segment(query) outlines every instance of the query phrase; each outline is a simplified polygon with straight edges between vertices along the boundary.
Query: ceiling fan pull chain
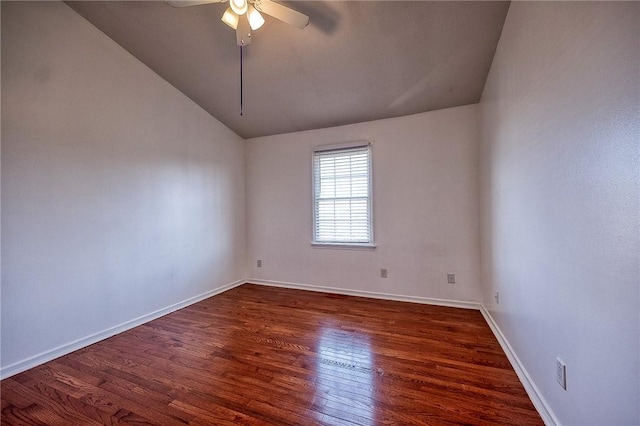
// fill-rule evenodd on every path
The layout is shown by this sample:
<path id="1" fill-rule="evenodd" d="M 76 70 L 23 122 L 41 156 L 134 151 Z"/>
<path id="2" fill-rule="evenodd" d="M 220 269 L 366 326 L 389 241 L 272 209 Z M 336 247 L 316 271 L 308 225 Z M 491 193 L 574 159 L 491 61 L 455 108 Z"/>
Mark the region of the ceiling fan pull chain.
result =
<path id="1" fill-rule="evenodd" d="M 243 46 L 240 46 L 240 114 L 242 117 L 243 113 Z"/>

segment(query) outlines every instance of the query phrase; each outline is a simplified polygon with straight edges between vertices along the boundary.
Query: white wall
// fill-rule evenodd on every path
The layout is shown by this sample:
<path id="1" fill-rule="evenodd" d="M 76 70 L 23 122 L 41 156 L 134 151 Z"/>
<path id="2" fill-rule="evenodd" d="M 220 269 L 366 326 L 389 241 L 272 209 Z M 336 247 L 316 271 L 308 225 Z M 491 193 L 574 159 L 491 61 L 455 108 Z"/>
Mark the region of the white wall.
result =
<path id="1" fill-rule="evenodd" d="M 639 130 L 640 76 L 640 2 L 512 2 L 481 102 L 482 150 L 482 266 L 484 302 L 557 419 L 565 425 L 640 425 L 640 193 Z M 567 363 L 568 386 L 566 392 L 555 381 L 555 360 L 558 355 Z M 500 305 L 494 304 L 493 291 L 500 291 Z"/>
<path id="2" fill-rule="evenodd" d="M 333 287 L 344 290 L 377 292 L 394 295 L 470 301 L 479 301 L 479 209 L 477 176 L 478 106 L 473 105 L 404 117 L 333 128 L 251 139 L 247 141 L 247 183 L 248 251 L 251 264 L 250 275 L 254 279 Z M 312 247 L 312 178 L 311 161 L 313 146 L 368 139 L 372 143 L 375 250 L 349 250 Z M 457 283 L 453 285 L 446 282 L 447 271 L 456 273 Z M 380 268 L 388 268 L 388 279 L 380 278 Z M 256 259 L 263 260 L 263 268 L 256 268 Z"/>
<path id="3" fill-rule="evenodd" d="M 2 372 L 26 366 L 32 356 L 52 354 L 51 350 L 95 334 L 246 277 L 244 141 L 213 118 L 61 2 L 2 2 Z"/>

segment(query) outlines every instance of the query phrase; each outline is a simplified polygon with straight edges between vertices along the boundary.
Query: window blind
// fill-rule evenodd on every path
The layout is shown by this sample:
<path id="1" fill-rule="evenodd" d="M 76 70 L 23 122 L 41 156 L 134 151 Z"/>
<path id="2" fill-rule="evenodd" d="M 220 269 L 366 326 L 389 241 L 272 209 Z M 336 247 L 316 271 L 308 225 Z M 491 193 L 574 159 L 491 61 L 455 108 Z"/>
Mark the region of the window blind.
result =
<path id="1" fill-rule="evenodd" d="M 314 242 L 318 243 L 357 244 L 372 244 L 371 219 L 371 202 L 370 167 L 371 161 L 370 144 L 342 148 L 314 151 Z"/>

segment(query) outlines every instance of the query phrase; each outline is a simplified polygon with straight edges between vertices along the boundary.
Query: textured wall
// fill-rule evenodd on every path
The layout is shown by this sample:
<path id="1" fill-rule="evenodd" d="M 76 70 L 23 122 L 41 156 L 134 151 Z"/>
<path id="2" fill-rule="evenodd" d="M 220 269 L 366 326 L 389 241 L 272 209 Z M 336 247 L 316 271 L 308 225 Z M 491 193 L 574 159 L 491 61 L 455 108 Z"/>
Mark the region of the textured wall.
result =
<path id="1" fill-rule="evenodd" d="M 558 420 L 565 425 L 640 425 L 640 204 L 639 150 L 640 58 L 640 2 L 512 2 L 481 102 L 482 150 L 482 269 L 485 303 Z M 566 392 L 555 382 L 555 360 L 558 355 L 566 362 L 568 386 Z M 500 291 L 500 305 L 493 300 L 494 291 Z"/>
<path id="2" fill-rule="evenodd" d="M 61 2 L 2 2 L 2 368 L 7 367 L 245 277 L 244 162 L 244 141 L 218 122 Z"/>
<path id="3" fill-rule="evenodd" d="M 472 105 L 399 118 L 325 129 L 252 139 L 247 142 L 248 223 L 250 271 L 253 278 L 385 293 L 389 294 L 469 301 L 479 301 L 479 218 L 477 175 L 478 106 Z M 318 145 L 333 144 L 366 139 L 372 143 L 373 179 L 373 215 L 376 249 L 372 251 L 312 247 L 312 178 L 311 161 L 313 148 Z M 457 273 L 457 284 L 447 284 L 446 272 Z M 388 268 L 388 279 L 380 278 L 380 268 Z M 263 268 L 255 268 L 256 259 L 263 259 Z"/>

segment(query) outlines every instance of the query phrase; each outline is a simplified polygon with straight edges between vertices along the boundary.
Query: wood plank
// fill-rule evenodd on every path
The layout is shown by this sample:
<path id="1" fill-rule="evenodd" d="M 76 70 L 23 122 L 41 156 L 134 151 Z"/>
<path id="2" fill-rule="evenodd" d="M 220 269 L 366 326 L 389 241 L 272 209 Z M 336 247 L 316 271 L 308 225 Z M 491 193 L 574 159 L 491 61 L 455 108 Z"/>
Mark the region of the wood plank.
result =
<path id="1" fill-rule="evenodd" d="M 253 425 L 270 424 L 372 425 L 387 424 L 444 425 L 462 424 L 485 425 L 542 425 L 543 423 L 481 314 L 477 311 L 355 297 L 336 297 L 327 294 L 246 284 L 0 382 L 3 424 L 117 424 L 121 423 Z"/>

